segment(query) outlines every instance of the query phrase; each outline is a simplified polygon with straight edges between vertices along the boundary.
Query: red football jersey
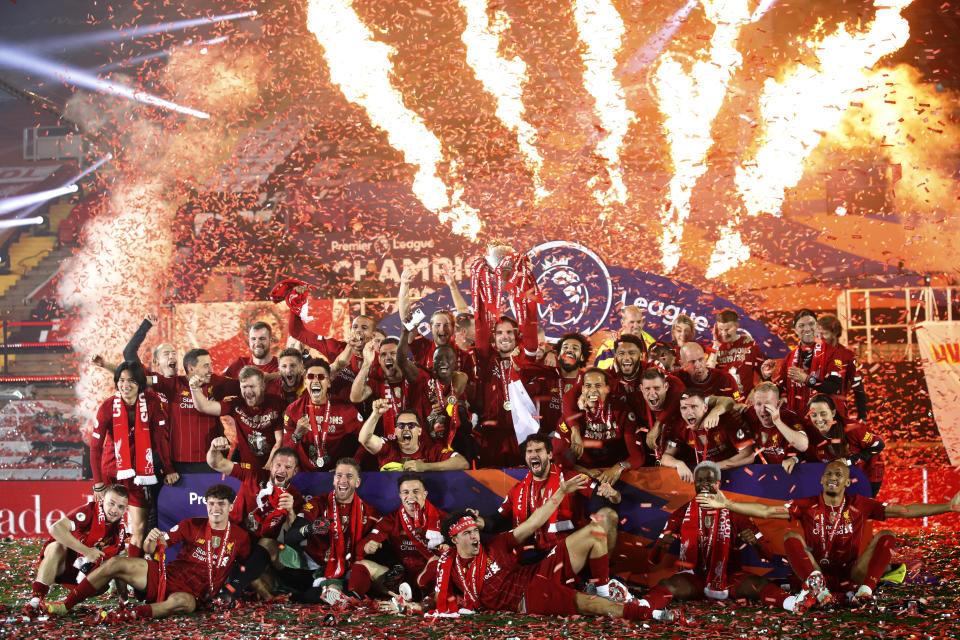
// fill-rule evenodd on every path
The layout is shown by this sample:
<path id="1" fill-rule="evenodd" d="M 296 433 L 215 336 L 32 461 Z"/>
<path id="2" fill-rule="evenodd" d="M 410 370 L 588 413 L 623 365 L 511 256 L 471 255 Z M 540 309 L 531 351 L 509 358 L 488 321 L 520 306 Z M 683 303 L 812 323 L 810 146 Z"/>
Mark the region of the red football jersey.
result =
<path id="1" fill-rule="evenodd" d="M 389 463 L 400 463 L 407 460 L 422 460 L 429 463 L 444 461 L 458 454 L 451 449 L 445 449 L 442 445 L 431 440 L 421 433 L 418 449 L 411 453 L 405 453 L 401 451 L 399 442 L 395 439 L 383 439 L 383 446 L 377 454 L 377 463 L 380 468 Z"/>
<path id="2" fill-rule="evenodd" d="M 755 341 L 745 336 L 739 336 L 733 343 L 721 343 L 720 347 L 716 352 L 716 368 L 730 374 L 738 383 L 742 394 L 745 398 L 754 387 L 755 376 L 764 360 L 763 354 Z"/>
<path id="3" fill-rule="evenodd" d="M 742 566 L 739 551 L 744 545 L 739 533 L 746 530 L 753 531 L 755 535 L 760 534 L 760 530 L 750 518 L 736 513 L 729 512 L 731 528 L 729 543 L 730 547 L 727 563 L 727 576 L 731 575 L 740 570 Z M 694 570 L 698 576 L 705 577 L 708 572 L 709 555 L 705 551 L 705 546 L 712 542 L 711 529 L 704 518 L 699 524 L 700 531 L 698 538 L 699 551 L 697 555 L 698 562 Z M 663 532 L 670 534 L 679 539 L 681 535 L 683 520 L 690 502 L 673 511 L 664 527 Z"/>
<path id="4" fill-rule="evenodd" d="M 719 423 L 715 428 L 708 430 L 687 427 L 685 437 L 686 444 L 694 450 L 697 462 L 708 461 L 718 462 L 728 459 L 753 442 L 753 436 L 738 414 L 725 413 L 720 416 Z"/>
<path id="5" fill-rule="evenodd" d="M 227 366 L 221 374 L 227 377 L 236 378 L 243 367 L 252 365 L 265 374 L 278 372 L 278 359 L 275 355 L 266 364 L 253 364 L 251 356 L 240 356 Z"/>
<path id="6" fill-rule="evenodd" d="M 113 434 L 113 409 L 114 397 L 105 400 L 98 409 L 96 423 L 92 435 L 90 453 L 91 469 L 94 482 L 116 481 L 116 457 Z M 147 405 L 151 435 L 151 449 L 167 474 L 174 471 L 171 458 L 170 436 L 167 421 L 167 415 L 157 395 L 153 393 L 146 393 Z M 136 401 L 134 407 L 127 407 L 128 423 L 128 440 L 131 451 L 135 446 L 134 430 L 136 407 Z"/>
<path id="7" fill-rule="evenodd" d="M 739 383 L 726 371 L 710 368 L 706 380 L 695 382 L 688 371 L 682 370 L 675 372 L 676 377 L 680 380 L 687 389 L 698 389 L 708 397 L 717 395 L 729 397 L 739 402 L 741 398 Z"/>
<path id="8" fill-rule="evenodd" d="M 187 379 L 184 375 L 171 378 L 158 376 L 155 387 L 169 399 L 170 403 L 169 413 L 171 438 L 171 457 L 175 462 L 196 463 L 205 462 L 210 443 L 216 438 L 224 434 L 219 417 L 205 415 L 196 410 Z M 209 383 L 202 388 L 205 397 L 219 400 L 229 395 L 239 395 L 239 384 L 237 380 L 213 374 Z"/>
<path id="9" fill-rule="evenodd" d="M 283 445 L 290 447 L 297 451 L 301 470 L 306 472 L 322 470 L 317 464 L 319 457 L 324 457 L 323 471 L 331 470 L 337 459 L 354 455 L 358 446 L 357 437 L 363 421 L 356 408 L 351 404 L 333 399 L 315 409 L 318 432 L 315 437 L 309 430 L 299 442 L 294 442 L 293 434 L 300 418 L 308 414 L 308 403 L 312 403 L 310 395 L 305 393 L 301 398 L 287 408 L 284 415 L 284 428 Z M 329 421 L 327 421 L 327 412 L 329 408 Z"/>
<path id="10" fill-rule="evenodd" d="M 432 556 L 425 556 L 410 536 L 401 521 L 400 509 L 385 516 L 379 521 L 365 538 L 363 544 L 370 539 L 381 543 L 388 541 L 399 557 L 401 562 L 407 570 L 407 576 L 418 576 L 422 571 Z M 438 531 L 429 531 L 421 532 L 428 543 L 428 547 L 434 550 L 443 542 L 442 534 Z M 449 515 L 445 511 L 439 510 L 440 523 Z"/>
<path id="11" fill-rule="evenodd" d="M 182 521 L 167 532 L 167 546 L 183 543 L 174 561 L 166 565 L 167 582 L 166 593 L 186 592 L 191 594 L 199 601 L 210 599 L 219 593 L 235 565 L 243 560 L 251 553 L 251 535 L 243 528 L 232 524 L 221 530 L 210 529 L 208 518 L 191 518 Z"/>
<path id="12" fill-rule="evenodd" d="M 756 452 L 761 464 L 778 464 L 789 457 L 802 455 L 793 448 L 776 426 L 765 427 L 756 412 L 755 408 L 751 407 L 741 415 L 749 427 L 753 435 Z M 780 409 L 780 418 L 788 427 L 796 431 L 808 432 L 809 428 L 806 421 L 787 409 Z"/>
<path id="13" fill-rule="evenodd" d="M 270 482 L 270 473 L 264 469 L 256 468 L 248 463 L 236 463 L 230 475 L 240 480 L 241 484 L 230 514 L 231 521 L 243 526 L 259 537 L 276 538 L 279 534 L 286 517 L 286 512 L 277 509 L 270 503 L 276 487 Z M 290 484 L 281 491 L 292 494 L 294 500 L 293 513 L 300 513 L 305 502 L 299 490 Z"/>
<path id="14" fill-rule="evenodd" d="M 821 495 L 793 500 L 787 504 L 790 519 L 798 521 L 802 527 L 806 544 L 817 561 L 827 558 L 828 562 L 823 564 L 850 567 L 859 557 L 859 546 L 868 520 L 885 520 L 885 506 L 880 502 L 864 495 L 844 495 L 843 504 L 835 508 L 825 504 Z"/>
<path id="15" fill-rule="evenodd" d="M 238 432 L 237 448 L 242 461 L 256 464 L 261 467 L 266 464 L 268 457 L 276 442 L 276 431 L 283 432 L 283 420 L 285 404 L 280 396 L 265 394 L 257 407 L 249 407 L 243 397 L 231 396 L 219 401 L 221 416 L 228 415 L 234 419 Z"/>

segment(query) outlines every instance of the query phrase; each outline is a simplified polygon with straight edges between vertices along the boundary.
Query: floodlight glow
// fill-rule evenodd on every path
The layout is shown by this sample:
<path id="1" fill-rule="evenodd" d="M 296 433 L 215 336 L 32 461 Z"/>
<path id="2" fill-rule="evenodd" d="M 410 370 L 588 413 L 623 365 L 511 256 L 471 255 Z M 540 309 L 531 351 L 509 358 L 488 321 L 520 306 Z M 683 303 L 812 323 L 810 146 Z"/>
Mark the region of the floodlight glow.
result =
<path id="1" fill-rule="evenodd" d="M 639 72 L 658 58 L 675 33 L 686 20 L 695 7 L 699 4 L 699 0 L 688 0 L 685 5 L 673 14 L 653 37 L 649 39 L 645 46 L 632 56 L 624 67 L 625 72 L 632 73 Z"/>

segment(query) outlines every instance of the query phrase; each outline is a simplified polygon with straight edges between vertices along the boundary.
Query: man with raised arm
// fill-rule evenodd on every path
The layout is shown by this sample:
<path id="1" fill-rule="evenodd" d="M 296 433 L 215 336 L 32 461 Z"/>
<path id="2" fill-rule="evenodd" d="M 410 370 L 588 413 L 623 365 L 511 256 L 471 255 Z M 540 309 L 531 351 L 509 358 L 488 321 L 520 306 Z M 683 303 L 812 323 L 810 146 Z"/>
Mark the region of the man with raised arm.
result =
<path id="1" fill-rule="evenodd" d="M 454 350 L 456 370 L 464 373 L 472 380 L 475 374 L 473 355 L 459 347 L 454 339 L 455 315 L 447 309 L 437 309 L 430 317 L 431 340 L 417 334 L 409 343 L 411 359 L 422 367 L 428 369 L 432 368 L 434 354 L 439 347 L 449 347 Z M 406 322 L 411 318 L 412 312 L 410 305 L 410 285 L 415 275 L 414 269 L 406 268 L 401 274 L 401 283 L 398 295 L 398 307 L 399 317 Z"/>
<path id="2" fill-rule="evenodd" d="M 541 434 L 532 434 L 525 440 L 523 447 L 528 474 L 510 490 L 496 513 L 491 516 L 484 516 L 484 532 L 500 532 L 519 525 L 523 522 L 556 491 L 561 481 L 571 479 L 577 472 L 564 469 L 553 463 L 553 453 L 552 438 Z M 537 552 L 546 553 L 576 530 L 587 524 L 590 518 L 586 514 L 586 500 L 595 494 L 602 498 L 606 504 L 593 515 L 594 520 L 603 524 L 609 547 L 615 547 L 619 528 L 619 518 L 612 506 L 621 503 L 621 494 L 608 483 L 593 482 L 582 491 L 566 495 L 562 503 L 543 526 L 534 533 L 532 543 Z"/>
<path id="3" fill-rule="evenodd" d="M 762 542 L 762 533 L 750 519 L 724 509 L 709 509 L 692 500 L 673 512 L 655 544 L 650 560 L 653 565 L 657 564 L 676 539 L 681 540 L 677 573 L 659 582 L 645 597 L 654 608 L 664 608 L 672 599 L 685 600 L 707 598 L 718 600 L 745 598 L 792 610 L 796 599 L 765 578 L 743 570 L 738 550 L 746 544 L 752 545 L 761 557 L 772 558 L 772 553 L 767 545 Z M 722 474 L 716 463 L 708 461 L 699 464 L 694 470 L 694 486 L 698 494 L 717 494 Z"/>
<path id="4" fill-rule="evenodd" d="M 62 603 L 47 603 L 48 612 L 55 615 L 64 615 L 78 604 L 96 594 L 116 577 L 132 587 L 147 604 L 102 614 L 101 621 L 106 623 L 145 618 L 161 618 L 173 615 L 191 613 L 202 603 L 217 595 L 229 575 L 234 564 L 246 558 L 251 548 L 250 534 L 241 527 L 233 526 L 229 516 L 236 493 L 228 486 L 216 483 L 205 491 L 207 518 L 187 518 L 165 533 L 155 528 L 145 537 L 144 552 L 153 554 L 159 545 L 165 547 L 183 543 L 175 560 L 169 564 L 138 558 L 114 556 L 84 578 Z"/>
<path id="5" fill-rule="evenodd" d="M 352 384 L 350 395 L 350 401 L 355 404 L 363 403 L 372 398 L 374 401 L 382 399 L 388 402 L 388 411 L 381 416 L 382 435 L 390 440 L 394 435 L 395 425 L 398 414 L 404 407 L 412 407 L 417 401 L 411 392 L 411 382 L 405 378 L 397 362 L 398 339 L 386 338 L 377 345 L 371 340 L 363 348 L 363 362 Z"/>
<path id="6" fill-rule="evenodd" d="M 863 495 L 847 495 L 846 490 L 851 484 L 849 467 L 839 459 L 827 464 L 821 479 L 822 492 L 815 496 L 793 500 L 782 505 L 732 502 L 721 492 L 698 495 L 696 499 L 701 506 L 722 509 L 750 517 L 799 521 L 803 533 L 787 533 L 784 544 L 790 564 L 803 585 L 794 611 L 800 613 L 833 601 L 836 594 L 845 595 L 852 604 L 861 604 L 871 601 L 877 582 L 886 570 L 897 541 L 892 530 L 878 531 L 861 555 L 859 545 L 868 521 L 890 518 L 916 518 L 932 516 L 960 510 L 960 491 L 949 502 L 938 504 L 913 504 L 905 505 L 885 504 Z"/>
<path id="7" fill-rule="evenodd" d="M 388 401 L 384 399 L 374 400 L 372 413 L 366 420 L 361 428 L 358 438 L 361 446 L 368 452 L 377 457 L 377 466 L 382 470 L 400 470 L 417 472 L 434 471 L 463 470 L 469 467 L 467 460 L 455 451 L 427 438 L 422 437 L 421 418 L 415 410 L 401 409 L 397 419 L 395 438 L 384 438 L 373 433 L 380 418 L 390 409 Z"/>
<path id="8" fill-rule="evenodd" d="M 220 437 L 213 441 L 207 455 L 207 462 L 215 471 L 239 479 L 241 485 L 231 511 L 230 518 L 232 522 L 247 529 L 257 542 L 246 561 L 233 572 L 225 587 L 226 593 L 222 595 L 227 599 L 239 596 L 249 585 L 255 581 L 272 562 L 276 563 L 280 547 L 277 539 L 284 527 L 289 529 L 305 502 L 299 490 L 290 484 L 297 472 L 298 462 L 296 452 L 286 447 L 280 447 L 273 453 L 269 469 L 262 468 L 246 462 L 235 463 L 224 456 L 231 446 L 228 438 Z"/>
<path id="9" fill-rule="evenodd" d="M 264 372 L 252 365 L 247 365 L 240 370 L 239 375 L 240 397 L 227 397 L 219 401 L 206 397 L 198 380 L 191 380 L 191 394 L 197 410 L 205 414 L 218 417 L 228 415 L 233 419 L 237 429 L 237 447 L 241 461 L 257 465 L 260 469 L 266 466 L 274 449 L 280 446 L 283 434 L 284 402 L 280 396 L 265 393 Z"/>
<path id="10" fill-rule="evenodd" d="M 494 537 L 485 544 L 481 544 L 478 524 L 472 512 L 461 509 L 443 521 L 442 529 L 453 548 L 443 553 L 438 567 L 436 599 L 438 615 L 455 615 L 483 610 L 550 615 L 607 615 L 636 620 L 655 618 L 670 619 L 661 610 L 653 611 L 645 600 L 617 602 L 598 596 L 589 596 L 567 586 L 588 564 L 596 584 L 605 586 L 609 578 L 608 544 L 603 526 L 595 521 L 571 534 L 544 559 L 533 565 L 519 565 L 518 560 L 524 543 L 547 522 L 568 495 L 584 488 L 589 479 L 582 474 L 561 482 L 555 491 L 517 527 Z M 457 606 L 454 588 L 462 594 L 462 606 Z"/>

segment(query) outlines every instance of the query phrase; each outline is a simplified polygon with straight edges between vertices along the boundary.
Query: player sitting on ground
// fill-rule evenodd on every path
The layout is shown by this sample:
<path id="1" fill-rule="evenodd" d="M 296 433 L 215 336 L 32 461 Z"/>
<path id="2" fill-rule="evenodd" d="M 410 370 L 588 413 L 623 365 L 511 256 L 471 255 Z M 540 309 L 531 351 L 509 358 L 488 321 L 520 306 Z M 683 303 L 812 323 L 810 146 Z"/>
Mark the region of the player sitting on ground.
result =
<path id="1" fill-rule="evenodd" d="M 142 548 L 148 555 L 161 548 L 160 562 L 150 561 L 143 558 L 113 557 L 82 580 L 63 603 L 47 603 L 47 609 L 50 614 L 64 615 L 78 604 L 99 592 L 115 577 L 132 586 L 147 604 L 110 613 L 102 612 L 101 621 L 106 623 L 150 617 L 159 618 L 192 612 L 202 603 L 214 597 L 220 590 L 235 563 L 247 558 L 251 543 L 249 533 L 231 523 L 229 517 L 235 494 L 229 486 L 217 484 L 208 488 L 205 494 L 207 518 L 191 518 L 184 520 L 165 533 L 155 528 L 147 534 Z M 183 542 L 175 561 L 165 566 L 162 556 L 163 548 Z"/>
<path id="2" fill-rule="evenodd" d="M 33 583 L 33 594 L 22 612 L 31 619 L 42 612 L 43 600 L 54 582 L 73 587 L 97 566 L 120 551 L 127 535 L 124 517 L 128 504 L 128 492 L 124 485 L 110 485 L 104 492 L 102 500 L 89 502 L 61 518 L 47 529 L 52 537 L 42 548 L 36 578 Z M 124 587 L 117 592 L 123 596 L 126 591 Z"/>
<path id="3" fill-rule="evenodd" d="M 521 524 L 512 530 L 495 536 L 486 544 L 481 544 L 478 523 L 470 512 L 463 510 L 453 513 L 444 521 L 443 530 L 454 548 L 445 552 L 441 558 L 437 576 L 437 611 L 439 615 L 455 615 L 459 612 L 472 612 L 482 609 L 497 611 L 569 616 L 577 614 L 608 615 L 630 619 L 668 618 L 673 616 L 660 611 L 652 611 L 646 601 L 615 602 L 599 596 L 590 596 L 568 587 L 587 563 L 598 585 L 606 584 L 609 573 L 607 541 L 602 524 L 592 523 L 570 535 L 539 563 L 532 565 L 519 565 L 517 560 L 523 544 L 543 525 L 568 495 L 582 489 L 588 480 L 585 474 L 560 482 L 559 488 Z M 454 585 L 463 595 L 463 608 L 454 604 Z"/>
<path id="4" fill-rule="evenodd" d="M 788 599 L 789 594 L 763 577 L 746 572 L 742 568 L 738 550 L 744 542 L 754 547 L 760 555 L 769 559 L 773 555 L 761 541 L 763 535 L 750 519 L 733 513 L 726 509 L 702 508 L 694 499 L 673 512 L 653 549 L 650 562 L 656 565 L 675 540 L 680 539 L 679 572 L 663 580 L 645 596 L 654 608 L 663 608 L 674 598 L 681 600 L 707 598 L 725 600 L 730 597 L 758 600 L 792 610 L 795 599 Z M 693 473 L 695 489 L 698 494 L 713 495 L 719 490 L 721 472 L 716 462 L 706 461 L 696 466 Z"/>
<path id="5" fill-rule="evenodd" d="M 892 531 L 882 530 L 875 535 L 861 555 L 858 550 L 867 520 L 883 520 L 888 517 L 915 518 L 937 515 L 960 510 L 960 491 L 948 503 L 934 504 L 887 505 L 862 495 L 846 495 L 846 489 L 851 484 L 849 467 L 840 460 L 828 463 L 821 478 L 822 494 L 795 500 L 782 505 L 768 505 L 732 502 L 721 492 L 697 495 L 697 501 L 703 506 L 722 509 L 752 517 L 791 520 L 799 520 L 803 533 L 787 533 L 784 545 L 792 568 L 804 585 L 794 612 L 802 613 L 812 607 L 825 605 L 834 599 L 832 592 L 841 594 L 848 589 L 846 596 L 852 604 L 862 604 L 871 600 L 876 583 L 886 569 L 897 541 Z"/>

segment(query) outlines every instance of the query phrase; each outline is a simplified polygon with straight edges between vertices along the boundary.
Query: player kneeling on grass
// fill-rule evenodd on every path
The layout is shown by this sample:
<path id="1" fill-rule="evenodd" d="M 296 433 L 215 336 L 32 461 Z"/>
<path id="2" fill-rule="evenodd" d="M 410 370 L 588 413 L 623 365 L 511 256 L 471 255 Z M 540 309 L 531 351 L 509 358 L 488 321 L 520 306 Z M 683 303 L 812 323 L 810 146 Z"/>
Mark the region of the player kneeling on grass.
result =
<path id="1" fill-rule="evenodd" d="M 246 558 L 251 548 L 250 534 L 242 528 L 232 524 L 229 517 L 235 494 L 229 486 L 217 484 L 208 488 L 205 494 L 207 518 L 191 518 L 182 521 L 166 533 L 155 528 L 148 533 L 143 546 L 145 553 L 151 554 L 160 549 L 161 556 L 158 562 L 139 558 L 113 557 L 83 579 L 62 603 L 47 603 L 47 609 L 51 614 L 63 615 L 81 602 L 96 594 L 115 577 L 132 586 L 147 604 L 102 615 L 101 620 L 107 623 L 121 620 L 154 617 L 159 618 L 192 612 L 202 603 L 212 598 L 220 591 L 234 564 Z M 164 547 L 183 543 L 175 560 L 166 566 L 162 556 Z"/>
<path id="2" fill-rule="evenodd" d="M 758 554 L 768 559 L 772 557 L 770 550 L 761 543 L 762 535 L 756 525 L 748 518 L 732 513 L 728 509 L 703 507 L 694 499 L 672 513 L 651 554 L 651 562 L 657 564 L 676 538 L 680 538 L 679 564 L 681 571 L 662 581 L 644 597 L 655 607 L 663 608 L 674 598 L 681 600 L 699 599 L 705 597 L 725 601 L 728 597 L 754 599 L 792 610 L 795 600 L 779 587 L 762 577 L 742 570 L 738 549 L 742 546 L 741 540 L 754 547 Z M 717 463 L 708 461 L 698 464 L 693 472 L 695 489 L 699 495 L 715 495 L 719 489 L 721 472 Z"/>
<path id="3" fill-rule="evenodd" d="M 539 563 L 532 565 L 519 565 L 518 561 L 523 545 L 548 519 L 567 495 L 583 489 L 589 479 L 583 474 L 562 482 L 546 502 L 531 513 L 528 519 L 512 530 L 495 536 L 485 545 L 481 544 L 478 526 L 473 514 L 465 510 L 455 512 L 445 520 L 442 527 L 453 548 L 443 553 L 437 572 L 437 613 L 441 616 L 482 610 L 570 616 L 575 614 L 608 615 L 630 619 L 672 618 L 672 613 L 651 610 L 646 601 L 633 600 L 623 603 L 579 592 L 567 585 L 575 582 L 578 573 L 588 564 L 598 584 L 607 584 L 609 573 L 607 538 L 603 524 L 593 522 L 570 535 Z M 463 595 L 462 607 L 457 607 L 453 586 Z"/>
<path id="4" fill-rule="evenodd" d="M 58 520 L 48 530 L 52 538 L 43 547 L 31 598 L 23 610 L 24 615 L 33 618 L 43 611 L 43 600 L 54 582 L 67 586 L 73 587 L 98 566 L 121 551 L 127 532 L 124 519 L 128 504 L 128 490 L 122 485 L 112 485 L 105 490 L 102 500 L 90 502 Z M 126 588 L 118 590 L 120 594 L 125 594 Z"/>
<path id="5" fill-rule="evenodd" d="M 722 509 L 752 517 L 800 521 L 803 533 L 787 533 L 784 544 L 790 564 L 803 585 L 794 612 L 803 613 L 813 607 L 826 605 L 835 600 L 833 593 L 844 594 L 851 604 L 860 605 L 871 602 L 877 582 L 887 568 L 897 540 L 890 530 L 878 531 L 861 555 L 858 548 L 868 520 L 883 520 L 889 517 L 914 518 L 937 515 L 960 510 L 960 491 L 948 503 L 899 505 L 885 504 L 863 495 L 845 495 L 846 488 L 851 484 L 849 468 L 843 460 L 828 463 L 821 478 L 821 495 L 794 500 L 780 506 L 732 502 L 721 492 L 697 495 L 696 501 L 705 507 Z"/>

